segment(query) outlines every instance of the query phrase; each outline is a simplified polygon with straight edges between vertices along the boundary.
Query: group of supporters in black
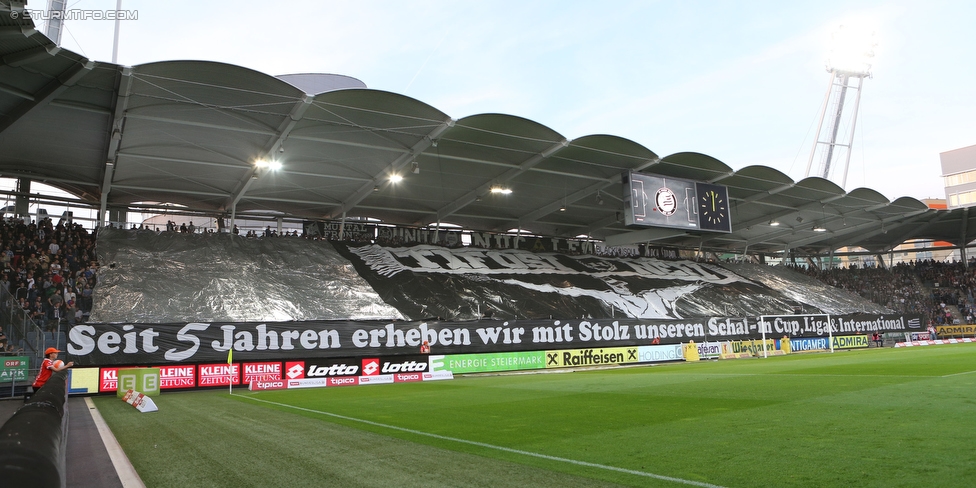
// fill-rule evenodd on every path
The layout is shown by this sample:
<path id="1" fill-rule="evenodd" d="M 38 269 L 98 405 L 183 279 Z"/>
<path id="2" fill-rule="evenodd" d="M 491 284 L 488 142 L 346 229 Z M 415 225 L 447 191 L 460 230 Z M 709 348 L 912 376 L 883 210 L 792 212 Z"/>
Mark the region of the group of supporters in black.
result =
<path id="1" fill-rule="evenodd" d="M 78 224 L 60 222 L 55 226 L 50 218 L 27 224 L 22 219 L 5 219 L 0 224 L 0 305 L 5 313 L 10 313 L 14 321 L 30 318 L 39 326 L 49 331 L 55 331 L 61 323 L 72 325 L 83 320 L 91 310 L 98 267 L 95 251 L 95 235 Z"/>

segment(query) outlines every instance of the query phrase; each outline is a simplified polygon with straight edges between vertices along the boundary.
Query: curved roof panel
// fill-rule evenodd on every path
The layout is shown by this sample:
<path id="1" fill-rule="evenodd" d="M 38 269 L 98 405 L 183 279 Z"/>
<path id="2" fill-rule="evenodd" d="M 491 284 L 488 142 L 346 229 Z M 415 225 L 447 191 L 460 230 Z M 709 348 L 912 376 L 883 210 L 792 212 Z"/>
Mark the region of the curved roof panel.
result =
<path id="1" fill-rule="evenodd" d="M 905 197 L 890 201 L 873 190 L 860 188 L 847 193 L 827 179 L 808 178 L 795 182 L 777 169 L 751 165 L 736 171 L 714 157 L 690 151 L 661 157 L 639 143 L 612 135 L 586 135 L 570 141 L 553 129 L 516 115 L 478 114 L 456 120 L 434 107 L 403 95 L 340 83 L 322 90 L 297 87 L 280 78 L 230 64 L 205 61 L 168 61 L 129 67 L 91 61 L 55 46 L 25 19 L 16 22 L 1 14 L 0 21 L 9 34 L 0 38 L 0 175 L 33 179 L 68 189 L 93 206 L 125 206 L 134 202 L 158 201 L 184 204 L 188 210 L 226 217 L 244 212 L 301 219 L 364 217 L 407 226 L 449 222 L 475 230 L 504 231 L 515 227 L 554 236 L 588 235 L 615 244 L 647 243 L 737 252 L 823 251 L 846 245 L 886 251 L 908 238 L 923 237 L 962 243 L 976 238 L 976 221 L 967 210 L 929 210 L 921 201 Z M 728 185 L 731 201 L 732 233 L 724 234 L 667 229 L 630 229 L 623 226 L 621 176 L 628 170 Z M 492 193 L 493 187 L 512 189 L 510 194 Z M 280 163 L 277 172 L 260 161 Z M 393 174 L 404 178 L 396 184 L 389 179 Z"/>

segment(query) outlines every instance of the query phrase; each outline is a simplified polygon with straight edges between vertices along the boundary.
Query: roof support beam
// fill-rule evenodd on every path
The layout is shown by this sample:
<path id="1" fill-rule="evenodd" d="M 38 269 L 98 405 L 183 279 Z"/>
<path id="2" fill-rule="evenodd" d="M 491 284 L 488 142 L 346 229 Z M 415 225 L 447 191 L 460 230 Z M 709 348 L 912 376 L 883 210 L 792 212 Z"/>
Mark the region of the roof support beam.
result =
<path id="1" fill-rule="evenodd" d="M 142 159 L 146 160 L 188 164 L 195 165 L 202 165 L 226 168 L 240 170 L 244 167 L 240 164 L 228 163 L 224 163 L 209 161 L 195 160 L 160 156 L 148 155 L 119 151 L 116 157 L 123 158 Z"/>
<path id="2" fill-rule="evenodd" d="M 173 188 L 157 188 L 132 185 L 113 185 L 112 189 L 123 190 L 130 190 L 142 192 L 176 193 L 209 197 L 225 197 L 225 193 L 211 192 L 197 191 Z"/>
<path id="3" fill-rule="evenodd" d="M 107 146 L 106 160 L 100 197 L 100 206 L 98 216 L 98 226 L 104 225 L 108 198 L 111 188 L 122 138 L 127 105 L 131 89 L 132 72 L 130 67 L 122 67 L 119 73 L 116 89 L 116 98 L 111 119 L 108 127 L 109 139 Z"/>
<path id="4" fill-rule="evenodd" d="M 67 100 L 52 100 L 49 105 L 53 106 L 101 114 L 110 116 L 114 114 L 110 108 L 97 105 Z"/>
<path id="5" fill-rule="evenodd" d="M 8 26 L 0 26 L 0 40 L 20 39 L 29 37 L 38 31 L 34 29 L 26 26 L 14 25 Z M 0 9 L 1 12 L 5 9 Z"/>
<path id="6" fill-rule="evenodd" d="M 60 53 L 60 48 L 52 43 L 45 37 L 46 44 L 34 48 L 9 54 L 0 59 L 5 65 L 12 67 L 18 67 L 38 61 L 51 58 Z"/>
<path id="7" fill-rule="evenodd" d="M 783 207 L 783 210 L 744 222 L 732 222 L 736 228 L 745 228 L 773 220 L 781 219 L 787 217 L 797 214 L 803 211 L 815 210 L 818 205 L 823 209 L 830 202 L 843 198 L 847 195 L 845 194 L 831 196 L 823 200 L 816 200 L 795 208 Z M 774 239 L 781 235 L 789 234 L 800 226 L 792 226 L 774 234 L 765 236 L 769 239 Z M 721 238 L 721 234 L 704 240 L 707 242 L 716 239 Z M 877 208 L 869 207 L 861 211 L 868 212 Z M 816 223 L 812 221 L 806 225 L 811 226 Z M 749 245 L 757 242 L 749 241 Z M 878 208 L 883 208 L 886 204 Z"/>
<path id="8" fill-rule="evenodd" d="M 39 90 L 0 119 L 0 134 L 36 109 L 45 105 L 74 84 L 92 70 L 95 63 L 91 61 L 73 64 Z"/>
<path id="9" fill-rule="evenodd" d="M 869 222 L 849 227 L 842 231 L 823 233 L 810 237 L 789 243 L 789 248 L 793 249 L 829 239 L 833 239 L 854 233 L 858 233 L 861 240 L 865 239 L 883 232 L 883 224 L 896 221 L 900 219 L 907 219 L 901 223 L 903 225 L 911 223 L 919 219 L 924 215 L 932 211 L 930 208 L 907 214 L 891 216 L 874 222 Z M 877 227 L 877 229 L 867 233 L 863 233 L 865 229 L 868 229 Z"/>
<path id="10" fill-rule="evenodd" d="M 261 158 L 269 160 L 274 158 L 274 152 L 281 148 L 282 143 L 313 102 L 314 98 L 305 94 L 299 102 L 295 104 L 289 114 L 279 125 L 278 129 L 271 135 L 272 139 L 265 145 Z M 253 165 L 248 168 L 232 194 L 228 197 L 228 201 L 223 206 L 224 210 L 230 209 L 232 216 L 236 214 L 236 206 L 254 181 L 269 172 L 267 168 L 259 168 Z M 232 217 L 231 227 L 234 223 Z"/>
<path id="11" fill-rule="evenodd" d="M 967 234 L 968 229 L 969 211 L 969 207 L 964 207 L 963 212 L 959 240 L 958 245 L 964 250 L 969 240 Z"/>
<path id="12" fill-rule="evenodd" d="M 968 269 L 968 259 L 966 251 L 968 242 L 969 242 L 968 235 L 969 207 L 965 207 L 963 211 L 963 216 L 961 228 L 960 244 L 960 255 L 964 268 Z"/>
<path id="13" fill-rule="evenodd" d="M 132 119 L 142 120 L 203 128 L 243 133 L 273 137 L 278 136 L 276 131 L 269 129 L 255 129 L 194 121 L 184 120 L 133 113 L 127 113 L 126 117 Z"/>
<path id="14" fill-rule="evenodd" d="M 900 244 L 895 244 L 890 250 L 904 242 L 920 234 L 924 233 L 926 229 L 951 215 L 951 212 L 943 212 L 936 215 L 936 217 L 921 225 L 912 227 L 906 232 L 895 238 L 892 242 L 897 242 Z M 965 229 L 966 225 L 964 221 L 961 228 Z M 963 241 L 963 246 L 966 244 Z"/>
<path id="15" fill-rule="evenodd" d="M 264 149 L 266 154 L 273 157 L 275 152 L 279 151 L 282 147 L 282 145 L 298 122 L 302 120 L 304 114 L 313 103 L 314 97 L 310 95 L 305 95 L 292 109 L 289 115 L 279 126 L 275 136 Z"/>
<path id="16" fill-rule="evenodd" d="M 621 221 L 622 219 L 622 211 L 618 211 L 613 214 L 590 223 L 579 233 L 582 234 L 590 235 L 595 231 Z"/>
<path id="17" fill-rule="evenodd" d="M 434 222 L 439 222 L 475 201 L 480 196 L 487 193 L 493 186 L 505 184 L 517 176 L 529 170 L 562 149 L 569 145 L 569 141 L 565 139 L 524 161 L 516 167 L 512 167 L 499 176 L 492 179 L 441 208 L 437 212 L 418 222 L 419 225 L 427 225 Z"/>
<path id="18" fill-rule="evenodd" d="M 348 199 L 337 209 L 330 213 L 326 218 L 335 218 L 349 212 L 370 195 L 379 185 L 388 185 L 389 181 L 383 181 L 383 175 L 395 173 L 411 162 L 445 132 L 454 126 L 456 121 L 450 118 L 440 124 L 433 130 L 394 160 L 383 170 L 350 195 Z"/>
<path id="19" fill-rule="evenodd" d="M 0 92 L 4 92 L 30 101 L 34 101 L 35 99 L 34 95 L 26 91 L 4 83 L 0 82 Z"/>
<path id="20" fill-rule="evenodd" d="M 682 230 L 662 228 L 651 228 L 609 236 L 604 241 L 606 245 L 612 247 L 639 243 L 664 239 L 685 235 L 688 233 Z"/>
<path id="21" fill-rule="evenodd" d="M 593 193 L 615 184 L 621 184 L 622 180 L 622 174 L 617 174 L 612 177 L 573 193 L 540 208 L 521 216 L 518 220 L 508 222 L 504 228 L 520 228 L 525 224 L 534 222 L 541 218 L 584 198 Z M 654 158 L 633 169 L 632 171 L 641 171 L 657 164 L 661 161 L 659 158 Z M 608 223 L 615 223 L 617 220 L 614 214 L 614 219 Z M 591 230 L 585 233 L 598 229 L 591 229 L 592 224 L 586 228 Z M 579 176 L 577 175 L 566 175 L 569 176 Z"/>

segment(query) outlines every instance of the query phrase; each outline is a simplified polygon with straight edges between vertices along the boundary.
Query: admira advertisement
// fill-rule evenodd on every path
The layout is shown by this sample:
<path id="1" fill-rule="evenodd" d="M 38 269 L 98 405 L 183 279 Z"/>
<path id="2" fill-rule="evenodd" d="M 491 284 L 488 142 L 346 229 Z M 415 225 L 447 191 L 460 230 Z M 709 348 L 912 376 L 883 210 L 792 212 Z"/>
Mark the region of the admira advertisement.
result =
<path id="1" fill-rule="evenodd" d="M 207 363 L 225 362 L 228 350 L 233 348 L 234 359 L 251 362 L 316 358 L 379 357 L 417 354 L 423 341 L 429 342 L 432 353 L 438 355 L 622 347 L 650 344 L 656 338 L 663 344 L 751 339 L 760 337 L 762 333 L 795 337 L 818 337 L 869 333 L 875 330 L 886 332 L 907 331 L 922 320 L 916 315 L 859 315 L 806 317 L 802 320 L 792 317 L 741 318 L 713 317 L 682 319 L 555 320 L 374 322 L 332 321 L 261 323 L 107 324 L 79 324 L 68 331 L 67 357 L 79 366 L 112 366 L 150 364 Z"/>

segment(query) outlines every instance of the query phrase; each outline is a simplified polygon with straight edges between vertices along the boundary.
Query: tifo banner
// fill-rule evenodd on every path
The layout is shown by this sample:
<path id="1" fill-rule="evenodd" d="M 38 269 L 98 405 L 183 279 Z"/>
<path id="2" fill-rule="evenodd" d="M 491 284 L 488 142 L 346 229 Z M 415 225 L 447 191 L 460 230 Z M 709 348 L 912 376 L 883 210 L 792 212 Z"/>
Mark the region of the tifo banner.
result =
<path id="1" fill-rule="evenodd" d="M 754 318 L 709 317 L 671 320 L 639 319 L 599 320 L 533 320 L 503 321 L 489 320 L 458 322 L 436 321 L 390 322 L 320 321 L 268 323 L 216 323 L 196 322 L 181 324 L 79 324 L 68 332 L 67 356 L 79 366 L 96 366 L 223 362 L 225 367 L 228 349 L 233 348 L 235 360 L 255 362 L 296 359 L 404 355 L 417 354 L 423 341 L 429 341 L 432 353 L 442 355 L 505 352 L 624 347 L 648 344 L 658 338 L 663 344 L 751 339 L 760 337 L 765 327 L 767 336 L 779 337 L 787 327 L 790 336 L 819 337 L 866 333 L 874 331 L 891 332 L 909 331 L 921 318 L 916 315 L 859 315 L 809 319 L 797 320 L 795 316 L 776 322 L 777 317 L 765 317 L 763 323 Z M 115 375 L 101 378 L 102 391 L 115 390 Z M 217 377 L 207 372 L 207 381 Z"/>
<path id="2" fill-rule="evenodd" d="M 28 380 L 29 357 L 24 356 L 14 356 L 10 357 L 0 357 L 0 383 L 13 382 L 24 382 Z"/>
<path id="3" fill-rule="evenodd" d="M 358 241 L 372 241 L 375 237 L 376 226 L 371 224 L 331 221 L 303 221 L 304 237 L 317 237 L 329 240 L 340 240 L 340 231 L 343 240 Z"/>
<path id="4" fill-rule="evenodd" d="M 730 300 L 735 300 L 743 313 L 759 315 L 765 310 L 790 310 L 794 301 L 774 290 L 715 265 L 690 261 L 667 261 L 651 258 L 610 258 L 576 253 L 581 249 L 567 249 L 574 254 L 520 250 L 518 245 L 507 245 L 492 249 L 474 241 L 471 247 L 451 248 L 424 244 L 405 247 L 385 247 L 377 245 L 353 246 L 335 243 L 336 250 L 352 263 L 360 274 L 385 301 L 409 317 L 439 316 L 453 318 L 477 318 L 478 314 L 497 311 L 507 317 L 606 317 L 615 313 L 623 316 L 659 319 L 714 315 Z M 483 309 L 474 297 L 492 297 Z M 535 238 L 505 236 L 508 240 L 543 241 Z M 530 247 L 539 251 L 548 250 L 544 244 Z"/>

